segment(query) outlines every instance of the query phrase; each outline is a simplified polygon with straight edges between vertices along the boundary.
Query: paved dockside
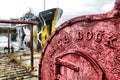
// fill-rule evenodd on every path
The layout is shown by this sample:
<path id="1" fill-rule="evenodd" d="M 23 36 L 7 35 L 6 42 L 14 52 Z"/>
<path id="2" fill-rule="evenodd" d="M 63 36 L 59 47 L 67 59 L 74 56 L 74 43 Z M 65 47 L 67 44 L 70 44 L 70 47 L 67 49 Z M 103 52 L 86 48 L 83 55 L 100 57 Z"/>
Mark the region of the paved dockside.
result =
<path id="1" fill-rule="evenodd" d="M 30 74 L 26 69 L 26 68 L 23 67 L 18 64 L 15 60 L 11 60 L 8 56 L 0 56 L 0 80 L 38 80 L 38 78 Z"/>

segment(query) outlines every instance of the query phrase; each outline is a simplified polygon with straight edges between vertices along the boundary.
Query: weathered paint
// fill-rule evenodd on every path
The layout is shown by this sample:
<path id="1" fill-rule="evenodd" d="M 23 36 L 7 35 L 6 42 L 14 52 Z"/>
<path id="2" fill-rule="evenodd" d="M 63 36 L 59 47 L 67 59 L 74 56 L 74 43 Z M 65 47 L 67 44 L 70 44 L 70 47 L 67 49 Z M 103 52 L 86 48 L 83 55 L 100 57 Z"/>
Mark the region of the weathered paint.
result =
<path id="1" fill-rule="evenodd" d="M 109 12 L 104 14 L 90 15 L 82 16 L 74 18 L 66 22 L 59 26 L 51 36 L 47 42 L 47 43 L 42 51 L 42 57 L 40 61 L 39 68 L 39 80 L 120 80 L 120 0 L 116 0 L 115 6 L 113 10 Z"/>

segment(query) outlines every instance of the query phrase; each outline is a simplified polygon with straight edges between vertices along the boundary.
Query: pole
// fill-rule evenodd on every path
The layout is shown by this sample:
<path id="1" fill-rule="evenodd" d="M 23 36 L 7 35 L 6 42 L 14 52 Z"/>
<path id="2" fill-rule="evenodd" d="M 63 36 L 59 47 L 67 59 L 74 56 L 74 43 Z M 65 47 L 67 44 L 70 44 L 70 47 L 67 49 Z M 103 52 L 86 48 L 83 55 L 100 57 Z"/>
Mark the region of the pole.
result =
<path id="1" fill-rule="evenodd" d="M 8 54 L 10 54 L 10 28 L 8 28 Z"/>
<path id="2" fill-rule="evenodd" d="M 31 31 L 30 30 L 31 34 L 31 38 L 30 36 L 31 41 L 31 45 L 30 43 L 31 46 L 30 48 L 31 50 L 31 72 L 34 68 L 34 62 L 33 49 L 33 25 L 30 25 Z"/>
<path id="3" fill-rule="evenodd" d="M 46 0 L 44 0 L 44 11 L 46 7 Z"/>

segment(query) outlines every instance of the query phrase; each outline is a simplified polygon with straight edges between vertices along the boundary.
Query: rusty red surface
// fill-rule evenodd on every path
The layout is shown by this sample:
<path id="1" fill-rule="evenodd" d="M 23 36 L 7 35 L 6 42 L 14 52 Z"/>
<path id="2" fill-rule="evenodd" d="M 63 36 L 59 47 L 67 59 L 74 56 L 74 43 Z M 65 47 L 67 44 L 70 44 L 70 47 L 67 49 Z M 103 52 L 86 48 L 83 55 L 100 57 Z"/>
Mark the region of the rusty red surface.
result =
<path id="1" fill-rule="evenodd" d="M 28 21 L 16 20 L 0 20 L 0 23 L 7 23 L 20 24 L 25 24 L 36 25 L 39 23 L 35 21 Z"/>
<path id="2" fill-rule="evenodd" d="M 104 14 L 90 15 L 82 16 L 74 18 L 66 22 L 59 26 L 56 30 L 51 36 L 47 42 L 47 43 L 42 51 L 42 57 L 40 61 L 39 70 L 39 80 L 120 80 L 120 0 L 116 0 L 115 6 L 113 10 L 109 12 Z"/>

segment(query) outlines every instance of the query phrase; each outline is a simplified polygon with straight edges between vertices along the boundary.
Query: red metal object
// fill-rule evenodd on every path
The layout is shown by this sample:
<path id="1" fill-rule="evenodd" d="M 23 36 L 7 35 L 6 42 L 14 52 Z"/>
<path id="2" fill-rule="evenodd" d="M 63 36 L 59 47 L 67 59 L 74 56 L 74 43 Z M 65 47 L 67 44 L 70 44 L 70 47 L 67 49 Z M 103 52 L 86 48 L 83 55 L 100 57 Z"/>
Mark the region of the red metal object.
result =
<path id="1" fill-rule="evenodd" d="M 10 28 L 8 28 L 8 54 L 10 54 Z"/>
<path id="2" fill-rule="evenodd" d="M 9 23 L 22 24 L 26 24 L 37 25 L 39 23 L 35 21 L 28 21 L 16 20 L 0 20 L 0 23 Z"/>
<path id="3" fill-rule="evenodd" d="M 107 13 L 103 14 L 93 15 L 89 15 L 77 17 L 67 21 L 58 27 L 54 33 L 50 37 L 42 51 L 42 58 L 40 59 L 39 70 L 39 80 L 120 80 L 120 0 L 116 0 L 115 6 L 113 10 Z"/>
<path id="4" fill-rule="evenodd" d="M 30 45 L 31 47 L 30 46 L 31 53 L 31 71 L 33 71 L 34 67 L 34 58 L 33 54 L 34 56 L 33 51 L 33 25 L 30 26 L 31 30 L 30 28 L 31 38 L 30 36 L 31 41 L 30 39 L 31 43 Z"/>

